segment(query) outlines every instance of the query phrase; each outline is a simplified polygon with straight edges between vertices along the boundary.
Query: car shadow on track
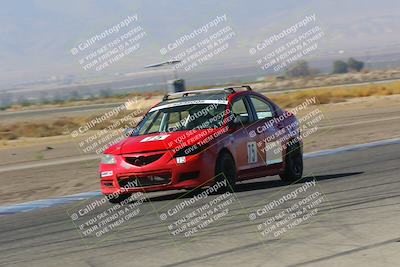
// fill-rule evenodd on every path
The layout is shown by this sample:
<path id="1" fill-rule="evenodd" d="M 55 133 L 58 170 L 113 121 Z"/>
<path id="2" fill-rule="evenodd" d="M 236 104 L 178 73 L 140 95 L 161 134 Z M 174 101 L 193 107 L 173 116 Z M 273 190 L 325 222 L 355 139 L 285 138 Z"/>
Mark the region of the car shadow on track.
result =
<path id="1" fill-rule="evenodd" d="M 294 183 L 288 183 L 281 180 L 272 180 L 270 181 L 264 181 L 238 184 L 236 192 L 241 192 L 257 190 L 278 187 L 287 186 Z M 333 179 L 344 178 L 356 175 L 362 174 L 364 172 L 350 172 L 346 173 L 341 173 L 325 175 L 308 176 L 304 177 L 295 183 L 295 184 L 299 184 L 309 182 L 313 180 L 320 181 Z"/>
<path id="2" fill-rule="evenodd" d="M 266 181 L 262 181 L 239 183 L 237 185 L 236 193 L 266 189 L 270 188 L 281 187 L 290 185 L 290 183 L 283 182 L 282 180 L 270 180 Z M 205 190 L 206 189 L 195 189 L 197 190 L 187 191 L 181 192 L 152 197 L 147 198 L 147 202 L 176 200 L 179 199 L 191 198 Z M 304 177 L 300 180 L 295 183 L 300 184 L 314 180 L 319 181 L 334 179 L 345 178 L 361 174 L 364 172 L 348 172 L 346 173 L 340 173 L 324 175 L 308 176 Z M 220 193 L 213 193 L 210 195 L 217 195 Z"/>

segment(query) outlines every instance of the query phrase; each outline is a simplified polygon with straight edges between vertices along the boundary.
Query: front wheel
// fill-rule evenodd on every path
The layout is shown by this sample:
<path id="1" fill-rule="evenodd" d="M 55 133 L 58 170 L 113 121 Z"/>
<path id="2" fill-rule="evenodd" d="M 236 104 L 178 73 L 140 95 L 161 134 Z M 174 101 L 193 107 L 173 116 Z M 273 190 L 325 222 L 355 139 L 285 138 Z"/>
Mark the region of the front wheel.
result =
<path id="1" fill-rule="evenodd" d="M 287 150 L 285 158 L 285 168 L 283 172 L 279 174 L 280 177 L 283 181 L 288 182 L 294 182 L 299 180 L 302 178 L 303 170 L 303 157 L 302 150 L 299 144 L 289 147 Z"/>
<path id="2" fill-rule="evenodd" d="M 222 191 L 225 191 L 234 192 L 236 188 L 236 179 L 237 175 L 236 166 L 233 157 L 228 153 L 224 153 L 219 157 L 217 161 L 216 172 L 216 177 L 218 181 L 226 181 L 226 184 L 224 188 L 221 188 Z"/>

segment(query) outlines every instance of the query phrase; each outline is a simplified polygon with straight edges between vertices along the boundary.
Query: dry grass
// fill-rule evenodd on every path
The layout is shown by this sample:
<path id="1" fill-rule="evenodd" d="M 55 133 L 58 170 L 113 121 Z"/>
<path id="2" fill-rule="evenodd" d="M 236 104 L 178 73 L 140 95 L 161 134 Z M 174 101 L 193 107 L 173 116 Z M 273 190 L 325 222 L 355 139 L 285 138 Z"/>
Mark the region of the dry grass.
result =
<path id="1" fill-rule="evenodd" d="M 267 77 L 266 81 L 260 81 L 251 85 L 257 90 L 274 89 L 306 88 L 340 85 L 345 84 L 358 83 L 372 81 L 395 79 L 400 79 L 400 69 L 392 69 L 390 70 L 377 70 L 371 71 L 353 72 L 342 74 L 335 74 L 312 76 L 307 77 L 291 78 L 278 79 L 274 76 Z"/>
<path id="2" fill-rule="evenodd" d="M 84 125 L 97 117 L 101 117 L 101 114 L 95 116 L 95 115 L 88 117 L 64 117 L 49 121 L 41 122 L 28 122 L 18 123 L 0 124 L 0 140 L 14 140 L 20 137 L 46 137 L 53 136 L 66 135 L 70 134 L 73 130 L 77 130 L 80 126 Z M 135 116 L 141 117 L 143 114 L 135 111 L 135 110 L 124 111 L 119 113 L 115 116 L 109 119 L 90 128 L 92 130 L 100 130 L 105 129 L 110 126 L 118 120 L 119 120 L 134 113 Z M 125 127 L 123 123 L 121 123 L 121 127 Z"/>
<path id="3" fill-rule="evenodd" d="M 83 120 L 76 118 L 60 118 L 55 120 L 46 122 L 33 122 L 15 123 L 0 125 L 0 139 L 7 140 L 13 140 L 19 137 L 42 137 L 55 136 L 59 135 L 68 134 L 68 129 L 74 129 L 80 126 Z"/>
<path id="4" fill-rule="evenodd" d="M 283 107 L 292 107 L 302 103 L 305 99 L 314 97 L 315 95 L 317 98 L 317 103 L 322 104 L 341 102 L 345 101 L 347 99 L 360 97 L 375 96 L 383 96 L 387 95 L 400 94 L 400 82 L 393 82 L 389 83 L 375 84 L 364 85 L 360 85 L 348 87 L 327 87 L 320 89 L 316 90 L 312 89 L 294 92 L 289 92 L 280 94 L 270 95 L 268 97 L 279 105 Z"/>

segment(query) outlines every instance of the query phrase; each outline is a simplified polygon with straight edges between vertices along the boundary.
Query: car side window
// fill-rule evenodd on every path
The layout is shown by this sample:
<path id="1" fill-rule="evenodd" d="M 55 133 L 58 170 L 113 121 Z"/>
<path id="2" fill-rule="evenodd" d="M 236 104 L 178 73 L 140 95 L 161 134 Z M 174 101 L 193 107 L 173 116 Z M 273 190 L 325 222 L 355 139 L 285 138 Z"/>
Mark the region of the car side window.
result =
<path id="1" fill-rule="evenodd" d="M 236 117 L 241 117 L 244 119 L 241 121 L 245 121 L 250 122 L 250 113 L 247 106 L 244 101 L 244 98 L 240 98 L 240 99 L 234 101 L 232 105 L 232 112 L 235 116 Z"/>
<path id="2" fill-rule="evenodd" d="M 253 105 L 255 112 L 256 112 L 257 120 L 261 120 L 267 118 L 271 118 L 275 115 L 273 115 L 273 110 L 270 104 L 265 101 L 260 99 L 260 98 L 254 96 L 250 96 L 251 101 Z"/>

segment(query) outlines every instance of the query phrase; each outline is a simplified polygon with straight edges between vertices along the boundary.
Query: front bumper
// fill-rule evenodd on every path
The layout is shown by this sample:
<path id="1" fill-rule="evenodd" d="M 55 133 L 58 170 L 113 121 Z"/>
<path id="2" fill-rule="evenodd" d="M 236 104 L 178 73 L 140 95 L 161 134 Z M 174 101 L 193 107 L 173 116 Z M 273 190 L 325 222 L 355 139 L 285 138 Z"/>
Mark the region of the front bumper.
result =
<path id="1" fill-rule="evenodd" d="M 115 155 L 117 162 L 115 165 L 100 164 L 100 173 L 107 173 L 108 177 L 101 177 L 101 190 L 104 195 L 140 192 L 147 192 L 182 189 L 190 189 L 202 186 L 207 186 L 214 183 L 215 158 L 211 151 L 204 151 L 196 155 L 186 156 L 186 163 L 177 163 L 176 158 L 172 157 L 171 153 L 167 152 L 159 159 L 149 164 L 140 167 L 129 164 L 124 160 L 127 155 Z"/>

